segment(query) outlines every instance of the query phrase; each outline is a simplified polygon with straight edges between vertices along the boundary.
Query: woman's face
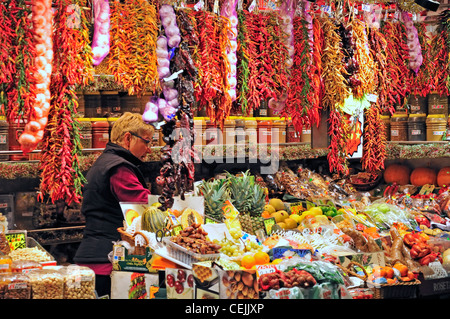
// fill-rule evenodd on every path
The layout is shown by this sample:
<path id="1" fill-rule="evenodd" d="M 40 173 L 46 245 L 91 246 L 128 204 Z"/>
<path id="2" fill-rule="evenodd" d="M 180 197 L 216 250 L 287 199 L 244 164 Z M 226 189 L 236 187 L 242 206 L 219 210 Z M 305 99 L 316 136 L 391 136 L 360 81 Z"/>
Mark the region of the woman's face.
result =
<path id="1" fill-rule="evenodd" d="M 147 154 L 150 153 L 151 149 L 151 143 L 152 139 L 151 132 L 147 132 L 141 135 L 134 133 L 127 132 L 125 136 L 125 137 L 129 142 L 129 146 L 128 148 L 131 153 L 135 156 L 141 160 L 144 160 Z"/>

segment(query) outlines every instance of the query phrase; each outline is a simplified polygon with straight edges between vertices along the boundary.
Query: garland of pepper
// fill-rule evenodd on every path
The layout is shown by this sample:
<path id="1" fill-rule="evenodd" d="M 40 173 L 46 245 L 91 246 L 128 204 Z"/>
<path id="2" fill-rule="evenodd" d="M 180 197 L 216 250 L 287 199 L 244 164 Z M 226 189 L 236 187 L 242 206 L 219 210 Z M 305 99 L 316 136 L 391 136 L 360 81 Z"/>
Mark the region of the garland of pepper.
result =
<path id="1" fill-rule="evenodd" d="M 381 113 L 380 109 L 377 105 L 373 105 L 366 110 L 365 115 L 365 121 L 363 137 L 363 155 L 361 161 L 363 170 L 370 172 L 378 172 L 384 169 L 384 164 L 386 157 L 386 149 L 387 141 L 386 143 L 385 125 L 381 118 Z"/>
<path id="2" fill-rule="evenodd" d="M 231 98 L 228 93 L 230 87 L 227 78 L 230 71 L 230 67 L 226 53 L 227 49 L 230 45 L 230 41 L 228 37 L 230 30 L 230 26 L 227 18 L 204 10 L 200 10 L 190 13 L 196 21 L 195 26 L 197 35 L 199 40 L 198 47 L 198 58 L 196 61 L 196 66 L 198 70 L 198 79 L 195 84 L 195 95 L 199 109 L 205 109 L 212 122 L 222 128 L 224 120 L 229 116 L 231 110 L 232 102 Z"/>
<path id="3" fill-rule="evenodd" d="M 289 80 L 290 89 L 288 91 L 287 97 L 283 111 L 283 117 L 291 117 L 292 123 L 296 131 L 301 132 L 304 125 L 308 126 L 312 123 L 309 117 L 311 108 L 309 96 L 312 90 L 310 82 L 310 70 L 313 64 L 312 64 L 310 52 L 310 47 L 308 39 L 308 32 L 306 28 L 306 22 L 304 18 L 299 16 L 295 16 L 293 21 L 294 45 L 294 52 L 293 63 Z"/>
<path id="4" fill-rule="evenodd" d="M 449 58 L 450 46 L 450 10 L 447 9 L 440 13 L 438 27 L 436 33 L 431 41 L 432 59 L 432 68 L 433 72 L 432 75 L 433 82 L 432 89 L 440 95 L 448 95 L 450 91 L 450 62 Z"/>
<path id="5" fill-rule="evenodd" d="M 432 87 L 432 67 L 433 63 L 432 59 L 431 50 L 430 38 L 427 34 L 426 29 L 426 23 L 416 23 L 415 25 L 418 32 L 418 36 L 421 48 L 423 62 L 417 74 L 410 72 L 410 90 L 411 94 L 418 96 L 426 97 L 431 91 Z"/>
<path id="6" fill-rule="evenodd" d="M 242 10 L 238 10 L 237 13 L 238 19 L 237 50 L 237 93 L 237 99 L 239 103 L 241 112 L 245 115 L 249 115 L 247 95 L 249 90 L 248 81 L 250 76 L 249 65 L 249 55 L 247 45 L 248 34 L 246 26 L 246 16 Z"/>
<path id="7" fill-rule="evenodd" d="M 42 143 L 42 156 L 40 162 L 40 168 L 42 172 L 39 199 L 49 198 L 52 202 L 64 200 L 69 204 L 73 202 L 80 202 L 82 195 L 81 189 L 86 180 L 81 171 L 79 159 L 81 155 L 81 145 L 80 124 L 75 118 L 79 101 L 74 91 L 77 86 L 87 84 L 92 78 L 90 68 L 84 69 L 83 67 L 92 62 L 92 56 L 87 35 L 88 25 L 82 9 L 80 13 L 80 29 L 71 26 L 69 22 L 72 12 L 66 9 L 72 4 L 72 0 L 59 0 L 56 4 L 56 13 L 53 19 L 54 26 L 53 37 L 53 72 L 51 78 L 50 90 L 52 96 L 47 126 Z M 79 0 L 76 4 L 83 8 L 86 4 L 85 0 Z"/>
<path id="8" fill-rule="evenodd" d="M 108 62 L 108 73 L 113 74 L 117 83 L 122 85 L 129 95 L 135 95 L 142 96 L 146 91 L 154 92 L 160 89 L 160 84 L 157 70 L 156 53 L 156 42 L 158 31 L 158 20 L 156 7 L 145 0 L 127 0 L 122 2 L 116 1 L 111 2 L 110 32 L 111 40 L 109 57 Z"/>
<path id="9" fill-rule="evenodd" d="M 408 49 L 405 42 L 406 37 L 404 27 L 401 22 L 385 21 L 381 24 L 381 32 L 384 36 L 387 43 L 386 48 L 386 55 L 387 59 L 386 70 L 386 75 L 390 82 L 387 89 L 385 102 L 390 111 L 394 112 L 396 103 L 397 104 L 403 105 L 403 100 L 408 92 L 408 75 L 410 71 L 408 67 Z"/>
<path id="10" fill-rule="evenodd" d="M 5 114 L 9 122 L 15 122 L 21 119 L 28 119 L 31 113 L 36 94 L 33 89 L 34 85 L 34 78 L 28 75 L 36 71 L 34 58 L 36 54 L 35 43 L 35 34 L 31 19 L 29 17 L 31 13 L 31 8 L 27 6 L 25 0 L 10 0 L 12 1 L 2 3 L 2 20 L 1 34 L 0 38 L 2 45 L 0 56 L 1 65 L 0 86 L 0 103 L 2 106 L 2 114 Z"/>

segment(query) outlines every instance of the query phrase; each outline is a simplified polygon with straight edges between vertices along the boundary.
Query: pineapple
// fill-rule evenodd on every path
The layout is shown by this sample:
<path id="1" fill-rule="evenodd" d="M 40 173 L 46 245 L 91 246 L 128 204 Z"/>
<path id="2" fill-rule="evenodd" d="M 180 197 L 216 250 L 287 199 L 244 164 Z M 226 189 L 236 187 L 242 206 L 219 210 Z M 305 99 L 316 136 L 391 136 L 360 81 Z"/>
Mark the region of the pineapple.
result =
<path id="1" fill-rule="evenodd" d="M 218 180 L 205 181 L 201 184 L 200 189 L 204 196 L 205 204 L 205 215 L 210 217 L 220 222 L 223 220 L 223 213 L 222 208 L 225 202 L 229 197 L 227 186 L 225 180 L 216 179 Z"/>
<path id="2" fill-rule="evenodd" d="M 241 176 L 235 176 L 228 173 L 227 177 L 228 181 L 228 188 L 230 192 L 230 196 L 233 204 L 239 212 L 239 218 L 243 230 L 248 233 L 254 235 L 256 230 L 264 227 L 263 220 L 261 214 L 264 209 L 266 195 L 263 187 L 256 183 L 254 177 L 250 175 L 249 171 L 245 171 Z"/>

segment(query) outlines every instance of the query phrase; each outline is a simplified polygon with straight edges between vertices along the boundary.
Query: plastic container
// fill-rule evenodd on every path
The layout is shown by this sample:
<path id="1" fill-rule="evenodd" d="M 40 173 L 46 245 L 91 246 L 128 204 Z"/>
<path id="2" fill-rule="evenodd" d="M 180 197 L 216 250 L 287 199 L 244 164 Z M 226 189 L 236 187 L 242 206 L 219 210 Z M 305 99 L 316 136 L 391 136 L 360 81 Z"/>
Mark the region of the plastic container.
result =
<path id="1" fill-rule="evenodd" d="M 19 151 L 21 150 L 21 146 L 18 140 L 23 131 L 24 131 L 25 123 L 22 119 L 21 119 L 16 122 L 13 122 L 9 124 L 8 136 L 9 144 L 9 150 L 14 151 Z M 24 155 L 21 153 L 19 154 L 15 154 L 9 155 L 9 159 L 12 161 L 18 161 L 27 160 L 30 158 L 26 155 Z"/>
<path id="2" fill-rule="evenodd" d="M 300 138 L 301 143 L 302 142 L 311 143 L 311 128 L 307 127 L 304 127 L 302 130 Z"/>
<path id="3" fill-rule="evenodd" d="M 258 142 L 258 124 L 255 118 L 246 118 L 245 123 L 245 140 L 247 145 L 256 145 Z"/>
<path id="4" fill-rule="evenodd" d="M 64 278 L 64 299 L 96 299 L 95 290 L 95 274 L 93 270 L 87 267 L 75 265 L 68 265 L 70 266 L 63 267 L 60 271 Z"/>
<path id="5" fill-rule="evenodd" d="M 401 113 L 396 113 L 390 117 L 390 140 L 393 141 L 407 141 L 408 139 L 408 116 L 405 112 L 405 114 Z"/>
<path id="6" fill-rule="evenodd" d="M 204 145 L 216 145 L 221 144 L 222 140 L 221 135 L 222 137 L 222 133 L 220 129 L 214 125 L 210 119 L 206 120 L 205 119 L 205 123 L 206 129 L 203 136 L 204 136 Z"/>
<path id="7" fill-rule="evenodd" d="M 6 255 L 0 255 L 0 273 L 4 273 L 11 272 L 11 269 L 12 259 L 10 256 Z"/>
<path id="8" fill-rule="evenodd" d="M 286 122 L 283 120 L 274 120 L 272 123 L 272 143 L 277 144 L 282 144 L 286 143 Z"/>
<path id="9" fill-rule="evenodd" d="M 388 115 L 381 115 L 380 117 L 381 119 L 384 123 L 385 131 L 386 141 L 389 141 L 390 139 L 390 116 Z"/>
<path id="10" fill-rule="evenodd" d="M 4 116 L 0 116 L 0 151 L 8 151 L 9 149 L 9 125 Z M 0 155 L 0 161 L 6 161 L 10 160 L 8 155 Z"/>
<path id="11" fill-rule="evenodd" d="M 264 120 L 258 119 L 257 122 L 258 137 L 257 142 L 259 144 L 271 144 L 272 142 L 272 121 L 268 120 Z"/>
<path id="12" fill-rule="evenodd" d="M 89 118 L 93 118 L 97 117 L 102 116 L 102 104 L 100 92 L 96 91 L 98 92 L 85 92 L 84 95 L 84 105 L 85 111 L 84 113 L 85 117 Z"/>
<path id="13" fill-rule="evenodd" d="M 426 114 L 410 114 L 408 120 L 408 141 L 425 141 L 426 139 Z"/>
<path id="14" fill-rule="evenodd" d="M 28 275 L 30 279 L 32 290 L 32 299 L 64 299 L 64 277 L 59 271 L 50 269 L 36 269 L 30 271 Z"/>
<path id="15" fill-rule="evenodd" d="M 410 114 L 426 114 L 428 110 L 428 99 L 429 98 L 418 95 L 410 95 L 408 101 L 409 106 Z"/>
<path id="16" fill-rule="evenodd" d="M 7 273 L 3 274 L 0 274 L 0 299 L 31 299 L 31 284 L 30 279 L 27 275 L 23 274 L 15 273 Z"/>
<path id="17" fill-rule="evenodd" d="M 441 114 L 448 115 L 448 97 L 446 96 L 442 96 L 435 92 L 428 94 L 428 113 L 429 115 L 436 114 Z"/>
<path id="18" fill-rule="evenodd" d="M 447 119 L 445 115 L 443 114 L 432 114 L 427 116 L 426 123 L 426 129 L 427 131 L 426 136 L 426 140 L 429 141 L 439 141 L 443 140 L 446 136 L 447 123 Z"/>
<path id="19" fill-rule="evenodd" d="M 223 134 L 223 144 L 228 145 L 234 145 L 235 143 L 236 138 L 235 129 L 235 120 L 228 119 L 224 121 Z"/>
<path id="20" fill-rule="evenodd" d="M 253 113 L 253 116 L 258 117 L 268 117 L 269 115 L 268 101 L 266 100 L 261 100 L 259 108 L 255 109 Z"/>
<path id="21" fill-rule="evenodd" d="M 204 261 L 214 261 L 220 259 L 220 254 L 201 254 L 195 253 L 181 246 L 176 244 L 170 240 L 170 237 L 163 237 L 163 241 L 167 249 L 168 255 L 173 258 L 179 261 L 189 267 L 191 267 L 193 263 Z"/>
<path id="22" fill-rule="evenodd" d="M 286 139 L 287 143 L 297 143 L 301 141 L 301 134 L 295 130 L 294 126 L 292 124 L 288 124 L 287 127 L 287 134 Z"/>
<path id="23" fill-rule="evenodd" d="M 244 145 L 245 143 L 245 120 L 243 119 L 236 119 L 235 122 L 235 130 L 236 140 L 235 140 L 237 145 Z"/>
<path id="24" fill-rule="evenodd" d="M 87 149 L 92 148 L 92 126 L 91 119 L 89 118 L 77 118 L 80 123 L 81 144 L 81 145 L 83 149 Z"/>
<path id="25" fill-rule="evenodd" d="M 42 265 L 38 262 L 30 260 L 16 260 L 12 262 L 11 267 L 11 272 L 27 274 L 30 271 L 34 269 L 42 269 Z"/>
<path id="26" fill-rule="evenodd" d="M 109 140 L 109 131 L 110 125 L 106 118 L 93 118 L 92 121 L 92 148 L 105 148 Z"/>
<path id="27" fill-rule="evenodd" d="M 118 91 L 102 91 L 101 94 L 101 101 L 102 115 L 109 114 L 120 113 L 121 108 L 120 107 L 120 102 L 119 95 Z"/>
<path id="28" fill-rule="evenodd" d="M 125 94 L 123 95 L 119 95 L 120 97 L 120 113 L 130 112 L 133 113 L 141 113 L 141 104 L 139 100 L 136 95 L 131 95 Z"/>

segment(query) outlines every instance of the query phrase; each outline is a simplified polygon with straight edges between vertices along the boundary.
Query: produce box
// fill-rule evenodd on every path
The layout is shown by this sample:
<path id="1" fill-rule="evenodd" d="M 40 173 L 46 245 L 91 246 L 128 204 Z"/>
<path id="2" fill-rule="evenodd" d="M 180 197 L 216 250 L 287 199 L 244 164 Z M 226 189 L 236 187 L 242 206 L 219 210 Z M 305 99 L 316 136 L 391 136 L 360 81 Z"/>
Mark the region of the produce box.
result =
<path id="1" fill-rule="evenodd" d="M 138 272 L 118 271 L 113 271 L 111 275 L 111 299 L 164 299 L 166 296 L 160 296 L 161 292 L 163 292 L 159 285 L 159 274 L 146 274 Z"/>
<path id="2" fill-rule="evenodd" d="M 144 255 L 134 255 L 130 254 L 128 250 L 125 246 L 119 245 L 113 245 L 113 269 L 119 271 L 126 271 L 148 273 L 154 273 L 158 271 L 151 268 L 152 260 L 155 256 L 152 248 L 146 247 Z"/>
<path id="3" fill-rule="evenodd" d="M 419 296 L 428 296 L 439 295 L 450 294 L 450 277 L 435 279 L 425 279 L 422 273 L 420 274 L 419 275 L 419 279 L 421 283 L 419 286 Z"/>
<path id="4" fill-rule="evenodd" d="M 167 295 L 167 299 L 194 299 L 194 293 L 196 285 L 196 280 L 194 280 L 194 276 L 192 270 L 180 269 L 166 269 L 165 274 L 165 278 Z"/>
<path id="5" fill-rule="evenodd" d="M 258 280 L 256 270 L 224 270 L 218 269 L 217 271 L 219 275 L 219 283 L 220 299 L 259 299 L 259 293 Z"/>
<path id="6" fill-rule="evenodd" d="M 164 237 L 163 241 L 167 249 L 168 256 L 163 256 L 187 268 L 191 268 L 193 263 L 197 262 L 206 261 L 212 261 L 216 260 L 220 258 L 220 254 L 201 254 L 195 253 L 171 241 L 169 237 Z"/>

